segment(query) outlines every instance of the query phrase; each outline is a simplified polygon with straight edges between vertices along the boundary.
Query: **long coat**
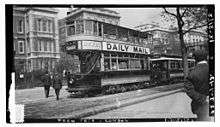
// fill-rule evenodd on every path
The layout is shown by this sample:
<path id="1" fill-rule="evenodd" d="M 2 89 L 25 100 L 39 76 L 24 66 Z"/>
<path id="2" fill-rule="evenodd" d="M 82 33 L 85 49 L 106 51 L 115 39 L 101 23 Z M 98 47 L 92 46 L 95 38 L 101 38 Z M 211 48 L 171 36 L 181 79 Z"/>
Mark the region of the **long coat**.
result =
<path id="1" fill-rule="evenodd" d="M 44 86 L 51 86 L 52 82 L 49 74 L 45 74 L 47 75 L 43 75 L 41 78 L 42 82 L 43 82 Z"/>
<path id="2" fill-rule="evenodd" d="M 192 111 L 192 112 L 198 114 L 196 113 L 201 112 L 197 110 L 201 109 L 201 106 L 206 105 L 207 105 L 206 99 L 209 94 L 209 67 L 207 63 L 199 63 L 201 64 L 197 64 L 194 69 L 192 69 L 187 78 L 188 80 L 188 81 L 185 85 L 187 95 L 192 99 L 191 105 Z"/>
<path id="3" fill-rule="evenodd" d="M 61 76 L 55 76 L 54 78 L 53 76 L 52 82 L 54 90 L 55 89 L 61 89 L 62 87 L 62 81 Z"/>

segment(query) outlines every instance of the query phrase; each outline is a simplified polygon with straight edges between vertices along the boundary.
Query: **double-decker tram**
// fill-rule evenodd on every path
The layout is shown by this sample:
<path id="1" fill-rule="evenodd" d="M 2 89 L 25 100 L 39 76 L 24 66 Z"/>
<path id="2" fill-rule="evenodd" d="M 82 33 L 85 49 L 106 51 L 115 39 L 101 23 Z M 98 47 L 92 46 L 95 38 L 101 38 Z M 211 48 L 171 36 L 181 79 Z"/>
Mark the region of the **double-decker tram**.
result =
<path id="1" fill-rule="evenodd" d="M 68 92 L 73 93 L 77 93 L 86 95 L 90 94 L 105 93 L 114 93 L 143 88 L 149 84 L 150 78 L 150 64 L 149 62 L 150 52 L 146 45 L 152 41 L 151 35 L 145 32 L 141 32 L 136 30 L 120 26 L 98 21 L 84 19 L 82 20 L 72 20 L 68 19 L 66 23 L 66 28 L 67 34 L 66 41 L 63 46 L 64 52 L 73 56 L 77 60 L 78 66 L 78 72 L 73 75 L 75 79 L 73 83 L 67 87 Z"/>
<path id="2" fill-rule="evenodd" d="M 150 59 L 152 75 L 151 73 L 151 80 L 152 82 L 156 82 L 156 84 L 162 84 L 171 83 L 180 82 L 184 79 L 182 58 L 181 58 L 178 56 L 170 56 L 166 55 L 156 58 L 152 58 Z M 191 58 L 188 58 L 188 66 L 189 70 L 193 68 L 195 65 L 195 60 Z"/>

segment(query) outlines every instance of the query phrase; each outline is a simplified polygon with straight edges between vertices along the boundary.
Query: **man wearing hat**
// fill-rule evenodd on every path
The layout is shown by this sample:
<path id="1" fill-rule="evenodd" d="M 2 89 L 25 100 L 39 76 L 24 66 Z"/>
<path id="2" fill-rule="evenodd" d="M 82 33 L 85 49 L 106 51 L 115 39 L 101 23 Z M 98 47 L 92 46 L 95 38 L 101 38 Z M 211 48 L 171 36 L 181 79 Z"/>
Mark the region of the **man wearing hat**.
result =
<path id="1" fill-rule="evenodd" d="M 49 96 L 50 87 L 52 83 L 51 80 L 50 75 L 48 71 L 46 71 L 46 73 L 41 77 L 44 87 L 45 93 L 45 97 L 48 98 Z"/>
<path id="2" fill-rule="evenodd" d="M 55 73 L 53 78 L 52 81 L 53 87 L 55 91 L 57 101 L 58 99 L 59 101 L 59 96 L 60 90 L 62 87 L 62 82 L 60 74 L 56 73 Z"/>
<path id="3" fill-rule="evenodd" d="M 185 84 L 185 87 L 187 95 L 192 99 L 191 106 L 192 112 L 197 115 L 197 120 L 200 121 L 210 121 L 208 104 L 209 86 L 209 66 L 207 60 L 207 54 L 205 51 L 201 50 L 198 51 L 195 51 L 193 55 L 197 63 L 194 69 L 191 70 L 187 78 L 187 80 Z"/>

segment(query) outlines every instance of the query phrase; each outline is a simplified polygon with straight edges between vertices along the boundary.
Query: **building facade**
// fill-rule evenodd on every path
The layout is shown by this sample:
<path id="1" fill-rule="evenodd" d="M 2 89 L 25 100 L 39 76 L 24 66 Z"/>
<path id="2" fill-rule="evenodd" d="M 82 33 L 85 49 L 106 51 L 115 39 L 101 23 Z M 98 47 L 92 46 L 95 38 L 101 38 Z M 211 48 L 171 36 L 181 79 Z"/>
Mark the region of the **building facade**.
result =
<path id="1" fill-rule="evenodd" d="M 145 31 L 151 33 L 153 36 L 153 42 L 151 50 L 154 52 L 152 53 L 158 53 L 176 55 L 181 55 L 181 49 L 178 34 L 176 29 L 172 29 L 162 28 L 158 25 L 150 24 L 143 24 L 145 25 L 140 25 L 136 27 L 135 28 L 141 31 Z M 191 54 L 196 50 L 206 50 L 208 51 L 207 35 L 205 33 L 197 31 L 194 30 L 189 32 L 184 35 L 184 41 L 188 49 L 188 53 Z"/>
<path id="2" fill-rule="evenodd" d="M 42 69 L 51 71 L 60 57 L 59 51 L 58 34 L 58 24 L 57 15 L 58 11 L 52 8 L 43 8 L 27 7 L 23 8 L 19 7 L 14 7 L 13 10 L 13 20 L 14 52 L 15 52 L 14 57 L 15 68 L 18 69 L 19 67 L 19 71 L 28 72 L 35 70 L 42 70 Z"/>
<path id="3" fill-rule="evenodd" d="M 15 69 L 19 71 L 25 71 L 27 67 L 26 66 L 26 45 L 25 22 L 25 8 L 18 8 L 20 9 L 14 8 L 13 13 L 13 38 L 14 56 L 14 65 L 16 65 Z"/>

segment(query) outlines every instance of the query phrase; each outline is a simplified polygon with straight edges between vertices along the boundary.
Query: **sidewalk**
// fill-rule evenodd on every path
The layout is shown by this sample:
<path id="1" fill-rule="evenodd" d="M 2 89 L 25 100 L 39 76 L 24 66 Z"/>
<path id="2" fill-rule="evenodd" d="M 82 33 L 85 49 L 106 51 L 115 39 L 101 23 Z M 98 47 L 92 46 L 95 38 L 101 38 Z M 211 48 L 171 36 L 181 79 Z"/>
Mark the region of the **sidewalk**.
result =
<path id="1" fill-rule="evenodd" d="M 56 101 L 55 97 L 51 97 L 47 98 L 43 97 L 39 99 L 35 99 L 35 101 L 28 101 L 25 105 L 25 118 L 41 119 L 62 118 L 79 118 L 84 117 L 101 112 L 106 111 L 117 108 L 123 106 L 131 105 L 131 104 L 140 102 L 150 98 L 152 99 L 156 97 L 163 96 L 166 94 L 170 94 L 176 91 L 171 91 L 174 90 L 181 89 L 183 84 L 175 84 L 173 85 L 166 86 L 162 86 L 146 89 L 144 89 L 122 93 L 115 94 L 109 95 L 105 95 L 96 97 L 84 98 L 68 98 L 68 96 L 67 92 L 63 91 L 62 95 L 59 101 Z M 30 94 L 34 94 L 36 93 L 32 93 Z"/>
<path id="2" fill-rule="evenodd" d="M 157 96 L 162 96 L 166 94 L 169 94 L 173 92 L 175 92 L 171 90 L 176 90 L 180 88 L 182 88 L 183 84 L 176 84 L 167 86 L 162 86 L 146 89 L 144 89 L 122 93 L 114 94 L 110 95 L 106 95 L 94 97 L 84 98 L 69 98 L 68 96 L 69 94 L 64 90 L 60 92 L 61 96 L 59 101 L 56 100 L 54 95 L 48 98 L 45 98 L 43 92 L 43 88 L 38 90 L 32 90 L 28 93 L 25 93 L 25 96 L 32 96 L 27 99 L 32 99 L 22 104 L 25 104 L 25 118 L 45 119 L 58 118 L 68 118 L 66 117 L 75 118 L 87 116 L 86 114 L 93 114 L 113 109 L 117 107 L 124 106 L 135 103 L 138 103 L 138 101 L 144 101 L 150 98 L 145 98 L 149 96 L 152 99 Z M 20 95 L 21 97 L 24 93 Z M 34 98 L 37 96 L 38 98 Z"/>
<path id="3" fill-rule="evenodd" d="M 127 100 L 121 100 L 123 101 L 116 100 L 116 102 L 109 104 L 97 106 L 86 109 L 73 112 L 65 115 L 59 116 L 60 115 L 51 117 L 52 118 L 73 118 L 77 119 L 78 118 L 82 118 L 86 117 L 100 113 L 112 110 L 127 106 L 139 103 L 146 101 L 152 100 L 158 98 L 165 96 L 167 96 L 175 93 L 182 92 L 182 89 L 176 89 L 178 90 L 174 90 L 165 92 L 157 93 L 146 96 L 138 97 Z"/>

